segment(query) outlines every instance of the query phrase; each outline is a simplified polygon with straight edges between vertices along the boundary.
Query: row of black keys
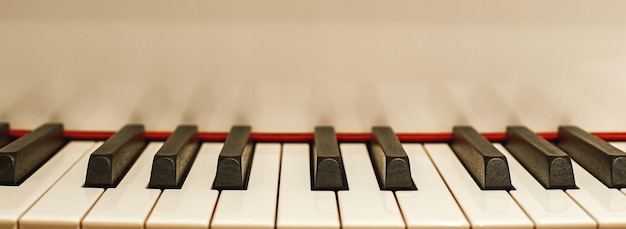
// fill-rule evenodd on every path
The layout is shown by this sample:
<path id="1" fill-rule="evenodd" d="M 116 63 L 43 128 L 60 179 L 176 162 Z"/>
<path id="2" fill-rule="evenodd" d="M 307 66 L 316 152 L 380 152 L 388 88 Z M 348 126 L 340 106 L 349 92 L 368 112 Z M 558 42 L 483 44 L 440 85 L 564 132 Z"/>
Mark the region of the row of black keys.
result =
<path id="1" fill-rule="evenodd" d="M 523 126 L 507 127 L 507 138 L 505 146 L 514 156 L 544 187 L 554 189 L 576 188 L 570 156 L 608 187 L 619 188 L 626 187 L 626 153 L 577 127 L 571 126 L 559 126 L 557 147 Z M 0 122 L 0 167 L 0 185 L 19 185 L 59 150 L 65 143 L 62 124 L 45 124 L 24 136 L 11 142 L 9 136 L 9 124 Z M 147 144 L 143 125 L 127 125 L 106 141 L 90 155 L 85 184 L 86 187 L 116 187 Z M 453 128 L 452 149 L 480 188 L 512 190 L 507 160 L 492 144 L 470 126 L 458 126 Z M 154 157 L 149 188 L 180 188 L 199 149 L 197 126 L 180 126 L 174 131 Z M 373 127 L 369 153 L 381 190 L 415 190 L 408 157 L 396 135 L 389 127 Z M 250 137 L 252 129 L 248 126 L 233 126 L 220 153 L 213 188 L 220 190 L 237 190 L 246 189 L 254 151 L 254 145 Z M 345 190 L 349 188 L 333 127 L 316 127 L 311 156 L 311 186 L 313 190 Z"/>

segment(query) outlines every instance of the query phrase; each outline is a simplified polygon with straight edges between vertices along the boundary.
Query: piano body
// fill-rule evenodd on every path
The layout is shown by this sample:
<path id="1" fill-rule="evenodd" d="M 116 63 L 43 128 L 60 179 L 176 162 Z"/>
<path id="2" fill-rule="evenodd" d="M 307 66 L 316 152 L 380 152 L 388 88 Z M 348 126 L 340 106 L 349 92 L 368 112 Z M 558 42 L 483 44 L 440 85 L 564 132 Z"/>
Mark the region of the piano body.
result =
<path id="1" fill-rule="evenodd" d="M 364 226 L 420 228 L 561 228 L 626 228 L 626 191 L 606 186 L 572 160 L 577 189 L 544 189 L 505 149 L 507 126 L 523 125 L 556 144 L 559 125 L 574 125 L 592 133 L 607 133 L 614 140 L 626 140 L 620 133 L 626 131 L 626 107 L 621 105 L 626 92 L 622 89 L 626 72 L 626 1 L 547 1 L 313 0 L 217 0 L 157 1 L 4 0 L 0 2 L 0 97 L 0 121 L 10 123 L 13 138 L 22 137 L 45 122 L 63 123 L 67 144 L 41 167 L 47 173 L 36 171 L 24 181 L 31 196 L 15 194 L 21 185 L 0 186 L 2 220 L 0 228 L 106 228 L 114 225 L 127 228 L 264 227 L 274 228 L 325 227 L 358 228 Z M 507 158 L 514 190 L 481 190 L 446 143 L 452 143 L 452 126 L 471 126 L 481 133 L 498 133 L 490 138 Z M 83 188 L 88 158 L 115 131 L 131 123 L 144 124 L 149 143 L 119 184 L 124 188 Z M 183 189 L 147 189 L 153 157 L 168 136 L 181 124 L 196 124 L 202 142 Z M 417 190 L 380 191 L 367 151 L 373 126 L 389 126 L 398 134 L 411 161 L 411 172 Z M 270 136 L 255 145 L 248 190 L 211 190 L 219 153 L 233 125 L 251 125 L 253 141 Z M 332 126 L 337 133 L 349 189 L 342 191 L 310 191 L 309 170 L 303 172 L 313 151 L 313 133 L 315 126 Z M 316 205 L 318 212 L 283 211 L 279 209 L 299 209 L 280 197 Z M 86 199 L 75 209 L 53 200 L 71 193 Z M 117 214 L 115 200 L 144 202 Z M 483 213 L 509 215 L 511 220 L 478 221 Z M 386 209 L 371 209 L 362 196 L 372 196 Z M 309 222 L 305 214 L 322 215 Z M 427 139 L 438 136 L 437 144 Z M 20 197 L 31 202 L 19 204 Z M 63 208 L 74 214 L 66 217 Z M 251 186 L 259 190 L 249 195 Z M 183 220 L 172 223 L 176 215 Z"/>

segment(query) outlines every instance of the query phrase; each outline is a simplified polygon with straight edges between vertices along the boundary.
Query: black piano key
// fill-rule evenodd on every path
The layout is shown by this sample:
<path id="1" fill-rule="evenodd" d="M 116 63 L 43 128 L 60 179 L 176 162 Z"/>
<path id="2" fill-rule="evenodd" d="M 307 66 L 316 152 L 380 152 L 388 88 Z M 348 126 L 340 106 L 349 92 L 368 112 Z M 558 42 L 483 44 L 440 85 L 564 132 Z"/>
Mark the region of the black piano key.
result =
<path id="1" fill-rule="evenodd" d="M 86 176 L 85 187 L 90 187 L 115 188 L 133 164 L 147 144 L 144 137 L 144 125 L 127 125 L 108 139 L 97 149 L 90 155 Z"/>
<path id="2" fill-rule="evenodd" d="M 250 139 L 251 131 L 251 126 L 233 126 L 231 129 L 218 158 L 218 162 L 216 176 L 213 183 L 213 189 L 222 190 L 245 190 L 247 186 L 250 169 L 252 165 L 254 143 Z"/>
<path id="3" fill-rule="evenodd" d="M 348 190 L 348 185 L 341 155 L 339 149 L 334 128 L 324 126 L 315 128 L 313 153 L 311 159 L 312 163 L 311 168 L 313 190 L 331 190 L 335 191 L 340 190 Z"/>
<path id="4" fill-rule="evenodd" d="M 0 123 L 0 147 L 2 147 L 6 145 L 10 142 L 10 131 L 9 124 L 7 123 Z"/>
<path id="5" fill-rule="evenodd" d="M 12 142 L 0 149 L 0 184 L 5 185 L 19 185 L 29 176 L 40 167 L 60 149 L 65 143 L 63 125 L 56 123 L 49 123 L 41 126 L 24 136 Z"/>
<path id="6" fill-rule="evenodd" d="M 587 132 L 575 126 L 560 126 L 558 132 L 558 146 L 564 151 L 580 165 L 608 187 L 615 188 L 622 188 L 626 187 L 626 153 L 613 146 L 607 142 L 598 138 Z"/>
<path id="7" fill-rule="evenodd" d="M 510 174 L 506 157 L 500 152 L 488 141 L 474 129 L 468 126 L 455 126 L 453 129 L 453 137 L 452 148 L 459 159 L 481 189 L 488 190 L 509 190 L 513 189 L 511 183 Z"/>
<path id="8" fill-rule="evenodd" d="M 554 145 L 531 131 L 527 128 L 522 126 L 509 126 L 507 129 L 507 137 L 505 146 L 508 150 L 525 168 L 537 180 L 547 189 L 559 189 L 576 188 L 572 166 L 570 158 L 567 154 Z"/>
<path id="9" fill-rule="evenodd" d="M 167 188 L 180 188 L 189 171 L 190 168 L 197 154 L 199 146 L 198 137 L 198 130 L 197 126 L 179 126 L 165 142 L 163 146 L 159 150 L 154 157 L 149 185 L 150 188 L 166 189 Z"/>
<path id="10" fill-rule="evenodd" d="M 384 190 L 415 190 L 416 188 L 411 177 L 409 159 L 399 140 L 391 128 L 386 126 L 372 127 L 372 141 L 369 152 L 372 163 L 381 189 Z"/>

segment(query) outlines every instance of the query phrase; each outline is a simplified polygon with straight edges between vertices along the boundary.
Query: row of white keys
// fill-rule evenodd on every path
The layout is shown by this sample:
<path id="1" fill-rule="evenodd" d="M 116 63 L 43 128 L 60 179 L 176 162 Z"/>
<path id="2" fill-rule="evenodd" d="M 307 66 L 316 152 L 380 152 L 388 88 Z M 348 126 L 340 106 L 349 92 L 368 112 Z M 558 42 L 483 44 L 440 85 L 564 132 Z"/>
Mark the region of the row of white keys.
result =
<path id="1" fill-rule="evenodd" d="M 512 183 L 516 189 L 509 191 L 510 194 L 533 221 L 536 229 L 549 228 L 596 228 L 596 222 L 582 209 L 564 192 L 558 189 L 549 190 L 544 188 L 533 176 L 529 174 L 521 164 L 500 144 L 494 144 L 495 147 L 507 157 L 510 173 Z"/>
<path id="2" fill-rule="evenodd" d="M 411 174 L 418 191 L 396 191 L 395 194 L 408 228 L 469 228 L 469 225 L 462 212 L 437 172 L 434 166 L 428 157 L 421 144 L 402 144 L 408 156 L 411 168 Z"/>
<path id="3" fill-rule="evenodd" d="M 281 166 L 276 227 L 280 229 L 305 228 L 340 228 L 340 223 L 335 193 L 331 191 L 311 191 L 310 177 L 309 152 L 309 144 L 283 144 L 283 149 Z"/>
<path id="4" fill-rule="evenodd" d="M 250 172 L 249 182 L 246 190 L 225 190 L 221 191 L 211 224 L 211 228 L 219 229 L 224 228 L 274 228 L 275 224 L 276 201 L 277 197 L 280 165 L 281 145 L 277 143 L 258 143 L 255 147 L 254 151 L 253 165 Z"/>
<path id="5" fill-rule="evenodd" d="M 129 228 L 143 228 L 144 223 L 161 192 L 159 189 L 148 189 L 147 186 L 150 176 L 150 172 L 152 163 L 152 159 L 163 143 L 161 142 L 148 143 L 148 145 L 116 188 L 108 188 L 83 220 L 82 225 L 83 229 Z"/>
<path id="6" fill-rule="evenodd" d="M 181 189 L 167 189 L 163 191 L 159 199 L 146 223 L 146 228 L 151 229 L 173 229 L 177 228 L 186 229 L 195 229 L 208 228 L 211 217 L 218 197 L 219 191 L 211 189 L 212 182 L 215 176 L 217 164 L 217 160 L 223 143 L 203 143 L 185 181 Z"/>
<path id="7" fill-rule="evenodd" d="M 405 228 L 404 222 L 393 193 L 390 191 L 384 191 L 380 190 L 365 144 L 341 144 L 340 147 L 347 179 L 349 183 L 349 191 L 338 191 L 338 203 L 340 214 L 342 228 Z"/>
<path id="8" fill-rule="evenodd" d="M 36 201 L 56 182 L 83 156 L 91 149 L 94 148 L 95 142 L 85 142 L 75 141 L 69 143 L 58 152 L 21 184 L 18 186 L 0 186 L 0 228 L 5 229 L 16 229 L 18 226 L 18 219 Z"/>
<path id="9" fill-rule="evenodd" d="M 420 191 L 399 191 L 396 194 L 402 214 L 391 191 L 380 191 L 364 144 L 342 144 L 341 149 L 350 186 L 350 191 L 340 191 L 336 200 L 334 192 L 314 191 L 310 190 L 309 174 L 309 146 L 305 144 L 285 144 L 281 167 L 280 162 L 280 144 L 257 144 L 252 172 L 247 191 L 223 191 L 213 215 L 213 209 L 218 192 L 209 188 L 214 176 L 214 168 L 222 143 L 205 143 L 201 149 L 183 188 L 179 190 L 168 190 L 159 198 L 160 190 L 146 188 L 151 162 L 161 143 L 151 143 L 146 149 L 117 188 L 107 190 L 101 198 L 104 189 L 94 188 L 82 188 L 89 152 L 96 148 L 92 143 L 69 144 L 59 155 L 64 155 L 71 150 L 84 151 L 74 161 L 83 156 L 21 219 L 20 228 L 78 228 L 82 217 L 94 206 L 82 223 L 83 228 L 142 228 L 148 215 L 153 211 L 145 225 L 149 228 L 207 228 L 210 221 L 212 227 L 220 228 L 252 226 L 258 228 L 273 228 L 276 203 L 276 189 L 280 175 L 277 228 L 312 226 L 340 228 L 338 206 L 343 228 L 369 227 L 404 228 L 403 214 L 408 227 L 439 226 L 449 228 L 468 228 L 467 222 L 442 182 L 433 165 L 419 144 L 404 144 L 405 148 L 411 160 L 412 174 Z M 446 144 L 426 144 L 425 147 L 474 228 L 498 227 L 519 228 L 532 227 L 532 222 L 528 219 L 505 191 L 483 191 L 478 188 Z M 544 190 L 502 146 L 496 144 L 497 148 L 509 158 L 512 180 L 517 189 L 509 192 L 517 201 L 535 223 L 537 228 L 593 228 L 596 224 L 560 190 Z M 625 227 L 626 196 L 617 190 L 607 188 L 573 162 L 580 189 L 566 192 L 600 222 L 600 228 L 607 226 Z M 74 162 L 68 161 L 64 168 L 68 168 Z M 53 157 L 48 164 L 57 164 Z M 41 171 L 47 171 L 44 166 Z"/>
<path id="10" fill-rule="evenodd" d="M 569 189 L 565 192 L 592 216 L 598 224 L 598 228 L 626 228 L 626 195 L 617 189 L 607 187 L 573 160 L 572 163 L 576 183 L 579 189 Z M 618 144 L 618 148 L 623 147 Z"/>
<path id="11" fill-rule="evenodd" d="M 610 142 L 611 144 L 621 150 L 626 152 L 626 142 Z M 626 193 L 626 188 L 623 188 L 619 190 L 624 193 L 625 195 Z"/>
<path id="12" fill-rule="evenodd" d="M 104 191 L 102 188 L 83 188 L 87 166 L 89 158 L 88 154 L 97 148 L 102 143 L 99 143 L 90 150 L 60 179 L 23 215 L 19 221 L 19 228 L 24 229 L 35 229 L 76 228 L 80 227 L 81 220 Z"/>
<path id="13" fill-rule="evenodd" d="M 534 224 L 525 214 L 507 192 L 503 190 L 481 190 L 459 161 L 450 147 L 446 144 L 425 144 L 424 147 L 461 208 L 465 214 L 472 228 L 533 228 Z"/>

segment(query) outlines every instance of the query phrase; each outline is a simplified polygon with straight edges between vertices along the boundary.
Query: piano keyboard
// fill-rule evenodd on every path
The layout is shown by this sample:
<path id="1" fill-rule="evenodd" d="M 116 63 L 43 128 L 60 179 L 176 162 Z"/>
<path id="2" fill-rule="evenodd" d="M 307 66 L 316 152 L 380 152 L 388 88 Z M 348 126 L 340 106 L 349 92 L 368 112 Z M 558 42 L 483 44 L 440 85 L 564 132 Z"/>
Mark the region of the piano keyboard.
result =
<path id="1" fill-rule="evenodd" d="M 625 228 L 626 160 L 623 143 L 606 141 L 626 141 L 626 106 L 619 106 L 626 94 L 623 88 L 626 72 L 626 1 L 542 0 L 514 1 L 489 0 L 471 1 L 449 1 L 319 0 L 210 0 L 163 1 L 1 0 L 0 5 L 0 121 L 10 122 L 12 129 L 0 122 L 0 228 L 371 228 Z M 128 123 L 141 123 L 121 131 L 116 129 Z M 390 126 L 397 133 L 371 126 Z M 509 129 L 510 125 L 525 125 L 533 130 L 517 127 Z M 178 129 L 180 123 L 197 125 Z M 45 122 L 64 123 L 41 126 Z M 232 128 L 240 123 L 251 126 Z M 467 125 L 454 131 L 454 125 Z"/>
<path id="2" fill-rule="evenodd" d="M 482 136 L 465 128 L 463 136 L 468 140 L 461 145 L 456 138 L 450 143 L 400 143 L 389 127 L 373 127 L 372 142 L 337 142 L 332 127 L 317 128 L 314 143 L 272 142 L 251 142 L 249 127 L 234 127 L 225 142 L 198 142 L 196 128 L 185 127 L 174 132 L 167 141 L 143 142 L 143 126 L 127 126 L 106 141 L 70 141 L 40 164 L 34 158 L 43 158 L 47 153 L 41 151 L 66 140 L 58 137 L 60 124 L 47 124 L 0 148 L 0 177 L 13 177 L 14 183 L 5 180 L 0 189 L 0 228 L 36 229 L 41 228 L 372 228 L 626 228 L 626 190 L 617 182 L 625 171 L 621 164 L 626 143 L 616 142 L 607 143 L 573 127 L 561 127 L 556 147 L 541 138 L 519 137 L 532 141 L 525 146 L 536 146 L 537 152 L 525 151 L 521 153 L 510 145 L 513 140 L 511 135 L 502 143 L 491 143 L 481 146 Z M 546 183 L 560 181 L 558 177 L 542 178 L 539 157 L 542 152 L 548 160 L 554 154 L 571 161 L 575 186 L 551 188 Z M 580 163 L 580 155 L 558 153 L 568 139 L 564 139 L 569 132 L 579 134 L 575 138 L 590 144 L 581 154 L 591 153 L 590 146 L 597 146 L 599 154 L 610 155 L 613 160 L 609 168 L 594 169 L 586 164 L 601 164 L 593 159 Z M 459 155 L 485 155 L 485 163 L 491 161 L 489 150 L 502 155 L 507 170 L 494 175 L 487 164 L 482 169 L 475 169 Z M 175 187 L 154 188 L 148 183 L 167 175 L 168 171 L 154 171 L 165 167 L 155 166 L 157 159 L 172 161 Z M 115 173 L 121 170 L 119 183 L 112 176 L 110 184 L 88 184 L 87 179 L 95 174 Z M 502 174 L 508 175 L 512 187 L 492 188 L 482 185 Z M 112 151 L 107 169 L 96 163 L 102 159 L 103 151 Z M 345 177 L 345 187 L 332 186 L 333 182 L 319 180 Z M 412 187 L 390 185 L 409 176 Z M 120 160 L 120 155 L 133 154 L 131 149 L 138 149 L 137 159 Z M 612 181 L 595 178 L 610 170 Z M 550 174 L 568 169 L 547 165 Z M 408 162 L 409 174 L 404 174 L 403 162 Z M 339 155 L 333 156 L 326 151 L 333 151 L 335 146 Z M 218 186 L 219 182 L 243 186 Z M 508 128 L 508 135 L 517 128 Z M 463 150 L 466 145 L 474 150 Z"/>

